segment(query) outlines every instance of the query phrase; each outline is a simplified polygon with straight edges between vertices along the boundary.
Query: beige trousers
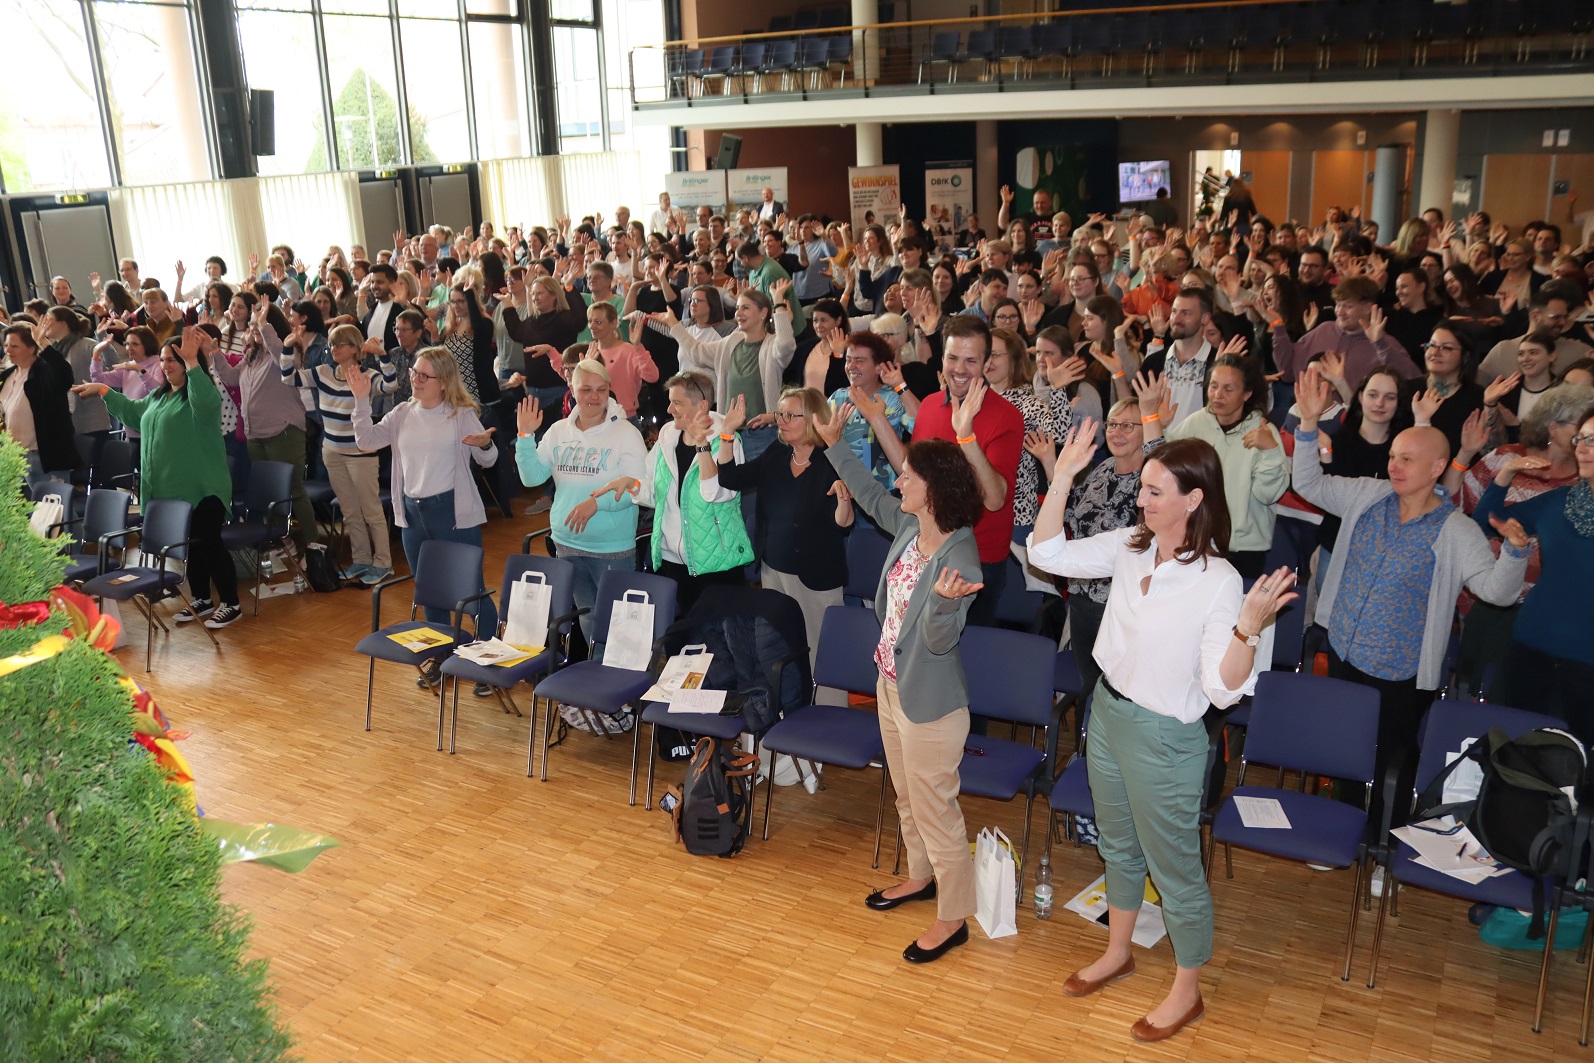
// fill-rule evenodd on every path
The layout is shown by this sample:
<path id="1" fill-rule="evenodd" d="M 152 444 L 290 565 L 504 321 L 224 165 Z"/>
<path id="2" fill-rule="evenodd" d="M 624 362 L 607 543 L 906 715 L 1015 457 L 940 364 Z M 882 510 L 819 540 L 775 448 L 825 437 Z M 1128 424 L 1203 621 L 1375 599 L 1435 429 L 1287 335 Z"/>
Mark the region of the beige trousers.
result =
<path id="1" fill-rule="evenodd" d="M 345 528 L 350 540 L 352 563 L 372 566 L 378 569 L 391 570 L 392 564 L 389 530 L 380 499 L 379 462 L 375 455 L 351 455 L 323 447 L 323 456 L 328 472 L 328 477 L 342 510 Z"/>
<path id="2" fill-rule="evenodd" d="M 896 683 L 881 675 L 877 687 L 879 722 L 894 789 L 910 879 L 936 878 L 939 919 L 951 921 L 969 918 L 976 913 L 975 873 L 964 819 L 958 800 L 960 789 L 959 767 L 969 731 L 969 711 L 961 708 L 931 723 L 910 722 L 902 712 Z"/>

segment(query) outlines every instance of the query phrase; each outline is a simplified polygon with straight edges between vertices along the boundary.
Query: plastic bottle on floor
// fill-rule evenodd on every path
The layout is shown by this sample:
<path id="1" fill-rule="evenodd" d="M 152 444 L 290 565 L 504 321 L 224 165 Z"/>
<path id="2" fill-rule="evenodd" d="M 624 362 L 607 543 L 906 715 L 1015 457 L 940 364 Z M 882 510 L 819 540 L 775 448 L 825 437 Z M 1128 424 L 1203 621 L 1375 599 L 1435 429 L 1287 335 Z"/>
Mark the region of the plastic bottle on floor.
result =
<path id="1" fill-rule="evenodd" d="M 1050 919 L 1052 914 L 1054 891 L 1051 868 L 1048 855 L 1043 854 L 1038 871 L 1033 902 L 1035 916 L 1039 919 Z"/>

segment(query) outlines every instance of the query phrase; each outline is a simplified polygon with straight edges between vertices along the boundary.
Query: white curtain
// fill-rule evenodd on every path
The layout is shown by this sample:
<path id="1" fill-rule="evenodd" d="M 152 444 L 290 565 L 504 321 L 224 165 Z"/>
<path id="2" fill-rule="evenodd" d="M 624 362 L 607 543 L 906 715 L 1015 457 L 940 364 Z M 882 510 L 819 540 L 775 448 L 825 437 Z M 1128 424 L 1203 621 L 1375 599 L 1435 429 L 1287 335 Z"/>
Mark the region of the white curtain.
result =
<path id="1" fill-rule="evenodd" d="M 645 182 L 642 176 L 642 154 L 633 150 L 485 161 L 480 164 L 484 216 L 501 228 L 511 225 L 548 225 L 561 215 L 577 219 L 586 214 L 601 213 L 610 221 L 617 206 L 629 206 L 634 217 L 645 218 L 653 205 L 645 190 L 663 180 L 660 174 Z"/>
<path id="2" fill-rule="evenodd" d="M 359 226 L 358 176 L 348 171 L 274 178 L 127 187 L 110 191 L 113 232 L 120 252 L 139 261 L 143 276 L 159 278 L 174 299 L 175 263 L 181 260 L 186 270 L 185 286 L 192 287 L 204 277 L 204 259 L 217 254 L 227 262 L 227 278 L 240 279 L 246 277 L 248 253 L 258 253 L 263 263 L 273 244 L 289 244 L 313 271 L 329 243 L 340 243 L 346 251 Z"/>

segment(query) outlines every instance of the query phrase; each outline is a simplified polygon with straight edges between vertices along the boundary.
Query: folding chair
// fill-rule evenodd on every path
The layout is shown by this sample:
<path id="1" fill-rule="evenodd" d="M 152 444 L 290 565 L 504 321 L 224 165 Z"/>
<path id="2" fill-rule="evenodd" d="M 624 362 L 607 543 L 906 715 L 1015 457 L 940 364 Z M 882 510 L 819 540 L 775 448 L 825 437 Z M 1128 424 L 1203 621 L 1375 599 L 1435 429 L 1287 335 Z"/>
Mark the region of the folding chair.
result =
<path id="1" fill-rule="evenodd" d="M 1212 826 L 1212 842 L 1224 844 L 1226 876 L 1232 878 L 1232 846 L 1236 845 L 1275 856 L 1337 868 L 1356 867 L 1342 980 L 1348 979 L 1367 861 L 1369 816 L 1366 809 L 1282 787 L 1285 770 L 1296 770 L 1307 776 L 1326 776 L 1373 782 L 1380 698 L 1374 689 L 1338 679 L 1271 671 L 1258 676 L 1238 785 L 1220 806 Z M 1277 800 L 1290 824 L 1289 828 L 1252 828 L 1243 823 L 1236 800 L 1247 797 Z M 1279 779 L 1274 787 L 1246 786 L 1245 777 L 1251 760 L 1276 766 Z"/>
<path id="2" fill-rule="evenodd" d="M 63 579 L 65 583 L 77 585 L 113 570 L 108 554 L 109 539 L 128 526 L 128 513 L 132 497 L 125 492 L 109 488 L 90 489 L 83 516 L 64 521 L 62 528 L 80 526 L 82 530 L 73 547 L 67 550 L 68 563 Z"/>
<path id="3" fill-rule="evenodd" d="M 166 633 L 170 630 L 154 609 L 155 603 L 168 598 L 180 598 L 190 611 L 194 607 L 182 590 L 184 575 L 169 567 L 171 561 L 186 561 L 191 543 L 190 530 L 192 507 L 188 502 L 174 499 L 156 499 L 146 505 L 140 528 L 124 528 L 100 537 L 102 554 L 114 542 L 136 533 L 140 536 L 140 549 L 146 561 L 151 557 L 158 558 L 158 567 L 147 564 L 120 568 L 97 576 L 84 584 L 84 593 L 121 602 L 132 601 L 144 615 L 147 623 L 146 672 L 151 670 L 153 634 L 156 624 Z M 201 623 L 196 626 L 203 629 L 219 653 L 220 647 L 213 633 Z"/>
<path id="4" fill-rule="evenodd" d="M 468 544 L 433 540 L 422 543 L 414 573 L 385 580 L 373 587 L 371 632 L 356 645 L 355 651 L 369 657 L 364 729 L 369 732 L 371 727 L 375 663 L 380 660 L 409 665 L 425 676 L 424 665 L 450 656 L 456 646 L 472 637 L 462 624 L 470 605 L 491 596 L 492 592 L 482 587 L 483 548 Z M 381 626 L 381 597 L 387 589 L 413 580 L 414 592 L 409 621 Z M 451 615 L 449 624 L 414 619 L 418 611 L 428 608 L 447 610 Z M 417 633 L 425 628 L 447 637 L 448 641 L 437 645 L 424 644 Z M 440 735 L 444 708 L 444 683 L 438 683 L 439 731 Z"/>
<path id="5" fill-rule="evenodd" d="M 536 690 L 548 701 L 542 733 L 541 781 L 547 781 L 548 751 L 559 703 L 613 718 L 635 704 L 654 682 L 660 665 L 659 653 L 665 631 L 675 618 L 677 584 L 667 577 L 641 572 L 611 570 L 601 575 L 595 599 L 590 659 L 566 666 L 543 680 Z M 614 605 L 633 592 L 642 592 L 654 607 L 653 647 L 648 669 L 640 670 L 615 668 L 601 663 Z M 635 805 L 637 747 L 633 747 L 629 803 Z M 530 756 L 528 748 L 528 778 Z"/>
<path id="6" fill-rule="evenodd" d="M 876 712 L 812 703 L 775 724 L 764 736 L 764 749 L 774 753 L 783 753 L 802 760 L 858 770 L 877 764 L 881 767 L 881 803 L 877 811 L 876 847 L 872 866 L 878 868 L 883 797 L 887 781 L 883 746 Z M 857 694 L 871 694 L 875 691 L 878 673 L 873 654 L 880 638 L 880 624 L 873 609 L 831 605 L 824 613 L 814 667 L 813 692 L 815 699 L 820 685 Z M 763 837 L 767 842 L 774 786 L 767 787 Z"/>
<path id="7" fill-rule="evenodd" d="M 296 577 L 304 577 L 304 572 L 289 546 L 289 528 L 292 503 L 292 486 L 293 466 L 288 462 L 258 461 L 251 464 L 250 476 L 242 506 L 243 514 L 221 529 L 222 541 L 229 551 L 254 550 L 262 553 L 281 552 Z M 258 615 L 262 584 L 262 565 L 255 564 L 254 614 Z"/>
<path id="8" fill-rule="evenodd" d="M 506 715 L 524 716 L 510 691 L 522 682 L 556 671 L 568 661 L 570 626 L 586 611 L 576 609 L 573 604 L 574 567 L 569 561 L 522 552 L 507 559 L 499 596 L 501 605 L 499 630 L 495 634 L 501 636 L 506 626 L 516 590 L 523 585 L 522 578 L 529 573 L 539 573 L 550 588 L 549 618 L 541 651 L 520 662 L 506 666 L 477 664 L 454 654 L 441 664 L 441 675 L 454 678 L 450 718 L 449 754 L 455 754 L 459 711 L 459 689 L 461 681 L 488 686 Z M 531 717 L 531 735 L 536 733 L 536 690 L 534 686 Z M 442 749 L 441 714 L 437 749 Z M 531 773 L 529 742 L 527 776 Z"/>

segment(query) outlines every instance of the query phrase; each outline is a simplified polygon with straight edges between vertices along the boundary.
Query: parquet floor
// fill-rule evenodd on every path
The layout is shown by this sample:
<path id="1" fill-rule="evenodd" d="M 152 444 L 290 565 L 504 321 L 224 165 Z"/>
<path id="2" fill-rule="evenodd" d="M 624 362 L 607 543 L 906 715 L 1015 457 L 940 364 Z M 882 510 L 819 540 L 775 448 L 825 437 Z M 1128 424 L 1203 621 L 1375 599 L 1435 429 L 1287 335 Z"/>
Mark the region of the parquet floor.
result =
<path id="1" fill-rule="evenodd" d="M 1364 988 L 1372 921 L 1363 918 L 1352 982 L 1337 977 L 1351 873 L 1314 873 L 1301 866 L 1236 852 L 1234 879 L 1215 878 L 1216 954 L 1203 979 L 1207 1018 L 1162 1046 L 1136 1045 L 1126 1030 L 1166 989 L 1173 971 L 1167 942 L 1141 956 L 1138 975 L 1084 1001 L 1062 996 L 1063 979 L 1091 956 L 1104 932 L 1063 911 L 1043 923 L 1021 908 L 1019 935 L 995 942 L 982 937 L 930 967 L 909 968 L 899 954 L 932 916 L 922 905 L 878 915 L 860 904 L 868 890 L 890 883 L 890 851 L 870 870 L 876 776 L 835 769 L 817 796 L 789 787 L 778 792 L 771 838 L 730 861 L 688 856 L 671 840 L 665 815 L 625 804 L 630 745 L 577 734 L 552 753 L 549 783 L 525 778 L 527 723 L 465 694 L 457 757 L 435 751 L 435 706 L 398 667 L 379 665 L 374 731 L 361 730 L 365 665 L 351 650 L 370 622 L 369 595 L 348 592 L 267 599 L 260 613 L 221 633 L 221 655 L 196 631 L 179 629 L 158 644 L 154 675 L 144 677 L 178 727 L 185 727 L 201 803 L 215 815 L 320 828 L 343 841 L 297 877 L 250 865 L 227 870 L 226 894 L 254 918 L 254 950 L 270 960 L 280 1008 L 305 1060 L 1135 1060 L 1511 1061 L 1584 1058 L 1575 1038 L 1583 969 L 1559 953 L 1543 1035 L 1529 1032 L 1537 957 L 1483 946 L 1458 903 L 1409 891 L 1387 937 L 1379 989 Z M 1055 848 L 1060 902 L 1099 874 L 1094 849 Z M 971 829 L 996 823 L 1018 838 L 1023 805 L 965 799 Z M 517 547 L 528 520 L 489 525 L 489 567 Z M 123 663 L 141 668 L 143 631 L 133 630 Z M 1037 845 L 1046 806 L 1037 802 Z"/>

